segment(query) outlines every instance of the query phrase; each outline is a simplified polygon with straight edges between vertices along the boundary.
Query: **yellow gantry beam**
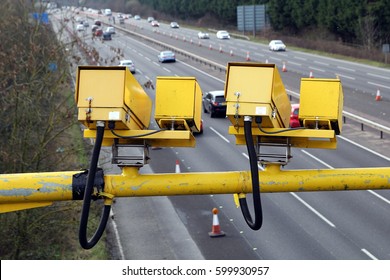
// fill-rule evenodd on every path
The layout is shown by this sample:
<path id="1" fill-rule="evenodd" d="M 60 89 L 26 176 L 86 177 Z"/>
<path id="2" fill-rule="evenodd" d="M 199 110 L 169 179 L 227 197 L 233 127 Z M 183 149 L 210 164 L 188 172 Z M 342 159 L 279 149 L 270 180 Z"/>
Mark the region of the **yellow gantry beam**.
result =
<path id="1" fill-rule="evenodd" d="M 221 194 L 250 193 L 252 188 L 250 172 L 246 171 L 195 173 L 141 174 L 138 172 L 138 168 L 132 167 L 123 168 L 122 175 L 104 175 L 104 193 L 117 197 L 164 196 L 185 195 Z M 327 191 L 383 189 L 390 189 L 390 168 L 359 168 L 315 170 L 281 170 L 278 165 L 268 165 L 264 171 L 259 171 L 261 193 L 288 192 Z M 73 176 L 79 174 L 79 171 L 62 172 L 8 174 L 0 175 L 0 213 L 49 205 L 52 201 L 81 200 L 80 186 L 75 186 Z"/>

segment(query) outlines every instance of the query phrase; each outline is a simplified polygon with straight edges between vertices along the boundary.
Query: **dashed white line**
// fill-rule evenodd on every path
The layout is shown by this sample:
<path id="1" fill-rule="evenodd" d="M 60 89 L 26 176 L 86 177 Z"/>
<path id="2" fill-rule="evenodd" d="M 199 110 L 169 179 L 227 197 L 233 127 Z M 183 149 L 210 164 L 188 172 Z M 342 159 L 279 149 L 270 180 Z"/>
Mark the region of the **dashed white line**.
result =
<path id="1" fill-rule="evenodd" d="M 111 223 L 111 225 L 113 229 L 115 237 L 119 251 L 120 258 L 121 260 L 125 260 L 125 258 L 123 248 L 121 244 L 120 237 L 116 222 L 115 221 L 113 217 L 114 217 L 114 213 L 112 209 L 110 211 Z"/>
<path id="2" fill-rule="evenodd" d="M 361 251 L 371 258 L 373 260 L 378 260 L 376 257 L 367 250 L 363 248 L 362 250 L 361 248 Z"/>
<path id="3" fill-rule="evenodd" d="M 307 61 L 307 59 L 306 58 L 294 56 L 295 59 L 304 60 L 302 61 Z"/>
<path id="4" fill-rule="evenodd" d="M 316 71 L 325 72 L 325 70 L 313 67 L 309 67 L 309 69 L 316 70 Z"/>
<path id="5" fill-rule="evenodd" d="M 314 61 L 314 63 L 326 66 L 330 66 L 328 65 L 330 64 L 326 63 L 319 61 Z"/>
<path id="6" fill-rule="evenodd" d="M 170 73 L 171 73 L 171 70 L 170 70 L 165 67 L 163 67 L 164 70 Z"/>
<path id="7" fill-rule="evenodd" d="M 356 72 L 356 70 L 354 69 L 344 67 L 340 66 L 337 66 L 338 69 L 346 70 L 347 71 Z"/>
<path id="8" fill-rule="evenodd" d="M 310 157 L 314 159 L 323 165 L 330 169 L 335 169 L 332 166 L 321 160 L 308 152 L 304 150 L 300 150 L 304 153 Z"/>
<path id="9" fill-rule="evenodd" d="M 290 61 L 289 60 L 288 64 L 294 64 L 292 65 L 302 66 L 302 64 L 300 63 L 298 63 Z"/>
<path id="10" fill-rule="evenodd" d="M 339 135 L 338 138 L 343 139 L 343 140 L 360 148 L 377 156 L 388 161 L 390 161 L 390 158 L 385 156 L 370 149 L 355 142 L 343 136 Z"/>
<path id="11" fill-rule="evenodd" d="M 215 133 L 222 139 L 228 143 L 229 143 L 231 142 L 220 133 L 217 131 L 212 127 L 209 128 Z"/>
<path id="12" fill-rule="evenodd" d="M 381 84 L 370 82 L 366 82 L 369 84 L 380 87 L 390 89 L 390 87 L 388 86 L 386 86 Z"/>
<path id="13" fill-rule="evenodd" d="M 335 75 L 341 77 L 353 80 L 356 80 L 356 78 L 354 77 L 343 75 L 344 74 L 335 73 Z"/>
<path id="14" fill-rule="evenodd" d="M 389 200 L 382 196 L 378 194 L 371 190 L 367 190 L 367 191 L 380 199 L 389 204 L 390 204 L 390 200 Z"/>
<path id="15" fill-rule="evenodd" d="M 307 203 L 297 195 L 294 193 L 290 192 L 291 195 L 293 196 L 305 206 L 315 214 L 332 227 L 335 228 L 337 227 L 320 213 Z"/>
<path id="16" fill-rule="evenodd" d="M 385 80 L 390 80 L 390 77 L 388 77 L 380 75 L 370 73 L 366 73 L 366 75 L 378 78 L 387 79 Z"/>
<path id="17" fill-rule="evenodd" d="M 264 170 L 264 167 L 260 164 L 258 164 L 258 168 L 261 170 Z M 243 156 L 249 160 L 249 157 L 246 153 L 242 153 Z"/>

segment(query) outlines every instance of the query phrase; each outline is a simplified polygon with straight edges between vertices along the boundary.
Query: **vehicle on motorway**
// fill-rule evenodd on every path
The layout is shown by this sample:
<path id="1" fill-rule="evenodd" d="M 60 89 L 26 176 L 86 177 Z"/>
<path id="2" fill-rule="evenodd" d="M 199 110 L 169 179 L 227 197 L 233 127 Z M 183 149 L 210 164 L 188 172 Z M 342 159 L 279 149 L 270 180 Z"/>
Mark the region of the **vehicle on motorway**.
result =
<path id="1" fill-rule="evenodd" d="M 111 9 L 105 9 L 104 11 L 104 15 L 109 16 L 113 15 L 112 14 L 112 13 Z"/>
<path id="2" fill-rule="evenodd" d="M 106 40 L 104 41 L 108 40 L 112 40 L 112 37 L 110 32 L 103 32 L 102 36 L 102 40 Z"/>
<path id="3" fill-rule="evenodd" d="M 122 16 L 120 19 L 119 17 L 119 22 L 120 24 L 124 24 L 124 18 Z"/>
<path id="4" fill-rule="evenodd" d="M 269 49 L 272 51 L 284 51 L 286 50 L 286 46 L 283 42 L 282 40 L 274 40 L 270 41 L 269 45 Z"/>
<path id="5" fill-rule="evenodd" d="M 171 51 L 167 50 L 166 51 L 162 51 L 158 56 L 158 61 L 162 63 L 165 62 L 175 62 L 176 60 L 175 53 Z"/>
<path id="6" fill-rule="evenodd" d="M 132 60 L 121 60 L 119 64 L 119 66 L 126 66 L 129 70 L 132 74 L 136 73 L 136 69 L 134 64 Z"/>
<path id="7" fill-rule="evenodd" d="M 103 34 L 103 30 L 101 28 L 97 28 L 94 33 L 94 36 L 99 37 L 101 37 Z"/>
<path id="8" fill-rule="evenodd" d="M 198 38 L 201 39 L 209 39 L 210 37 L 208 33 L 207 32 L 203 32 L 201 31 L 199 32 L 198 33 Z"/>
<path id="9" fill-rule="evenodd" d="M 147 21 L 150 23 L 155 20 L 154 17 L 149 17 L 148 16 Z"/>
<path id="10" fill-rule="evenodd" d="M 83 22 L 84 27 L 89 27 L 89 22 L 86 20 L 84 21 Z"/>
<path id="11" fill-rule="evenodd" d="M 219 30 L 216 34 L 217 38 L 220 39 L 230 39 L 230 35 L 227 31 L 223 30 Z"/>
<path id="12" fill-rule="evenodd" d="M 98 28 L 100 27 L 96 25 L 92 25 L 91 30 L 93 34 L 95 32 L 97 28 Z"/>
<path id="13" fill-rule="evenodd" d="M 300 123 L 298 116 L 299 116 L 299 109 L 300 105 L 298 104 L 291 104 L 290 124 L 289 124 L 291 128 L 299 127 L 301 126 Z"/>
<path id="14" fill-rule="evenodd" d="M 83 24 L 79 24 L 76 26 L 76 30 L 79 31 L 84 31 L 85 29 L 85 28 Z"/>
<path id="15" fill-rule="evenodd" d="M 205 93 L 202 99 L 203 108 L 203 112 L 206 113 L 210 113 L 210 117 L 213 118 L 217 116 L 218 114 L 222 116 L 222 117 L 226 117 L 226 107 L 227 109 L 226 101 L 224 95 L 224 90 L 217 90 L 213 91 L 210 91 Z"/>
<path id="16" fill-rule="evenodd" d="M 170 25 L 171 28 L 179 28 L 180 27 L 178 23 L 176 22 L 171 22 Z"/>
<path id="17" fill-rule="evenodd" d="M 101 26 L 101 21 L 97 20 L 95 20 L 94 23 L 94 25 Z"/>
<path id="18" fill-rule="evenodd" d="M 115 28 L 113 27 L 107 27 L 105 32 L 108 33 L 113 34 L 117 33 L 115 31 Z"/>
<path id="19" fill-rule="evenodd" d="M 141 17 L 139 15 L 135 15 L 134 18 L 136 20 L 141 20 Z"/>
<path id="20" fill-rule="evenodd" d="M 159 27 L 160 26 L 158 21 L 154 20 L 151 22 L 151 25 L 154 27 Z"/>

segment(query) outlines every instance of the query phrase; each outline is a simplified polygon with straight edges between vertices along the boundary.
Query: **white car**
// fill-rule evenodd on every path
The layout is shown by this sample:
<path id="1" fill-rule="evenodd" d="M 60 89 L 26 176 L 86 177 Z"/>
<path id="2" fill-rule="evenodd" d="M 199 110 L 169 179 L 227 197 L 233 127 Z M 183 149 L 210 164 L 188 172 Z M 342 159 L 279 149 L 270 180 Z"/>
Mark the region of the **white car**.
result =
<path id="1" fill-rule="evenodd" d="M 84 31 L 85 29 L 84 25 L 82 24 L 78 24 L 76 28 L 77 31 Z"/>
<path id="2" fill-rule="evenodd" d="M 199 33 L 198 31 L 198 38 L 201 39 L 209 39 L 210 38 L 208 33 L 200 31 Z"/>
<path id="3" fill-rule="evenodd" d="M 180 27 L 178 23 L 176 22 L 171 22 L 170 25 L 171 28 L 179 28 Z"/>
<path id="4" fill-rule="evenodd" d="M 270 41 L 269 45 L 269 49 L 272 51 L 285 51 L 286 49 L 286 45 L 280 40 L 273 40 L 271 41 Z"/>
<path id="5" fill-rule="evenodd" d="M 218 39 L 230 39 L 230 36 L 228 32 L 224 30 L 219 30 L 221 31 L 218 31 L 216 35 Z"/>
<path id="6" fill-rule="evenodd" d="M 119 66 L 126 66 L 129 70 L 132 74 L 136 73 L 135 65 L 134 64 L 132 60 L 121 60 L 119 64 Z"/>
<path id="7" fill-rule="evenodd" d="M 107 27 L 105 32 L 112 34 L 113 34 L 117 33 L 115 32 L 115 28 L 113 27 Z"/>

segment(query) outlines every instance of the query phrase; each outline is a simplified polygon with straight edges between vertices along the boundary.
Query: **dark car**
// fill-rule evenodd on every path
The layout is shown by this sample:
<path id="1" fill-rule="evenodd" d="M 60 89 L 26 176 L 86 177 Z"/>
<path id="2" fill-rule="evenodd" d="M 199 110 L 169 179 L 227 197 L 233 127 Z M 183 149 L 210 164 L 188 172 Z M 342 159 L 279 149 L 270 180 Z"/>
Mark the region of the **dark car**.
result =
<path id="1" fill-rule="evenodd" d="M 203 109 L 204 113 L 210 113 L 210 117 L 213 118 L 217 115 L 221 115 L 221 117 L 226 117 L 226 108 L 227 108 L 223 90 L 218 90 L 216 91 L 210 91 L 205 93 L 202 101 L 203 105 Z"/>
<path id="2" fill-rule="evenodd" d="M 105 40 L 112 40 L 112 37 L 110 32 L 103 32 L 102 39 Z"/>
<path id="3" fill-rule="evenodd" d="M 158 61 L 162 63 L 165 62 L 175 62 L 176 60 L 175 53 L 174 53 L 171 51 L 162 51 L 158 56 Z"/>

